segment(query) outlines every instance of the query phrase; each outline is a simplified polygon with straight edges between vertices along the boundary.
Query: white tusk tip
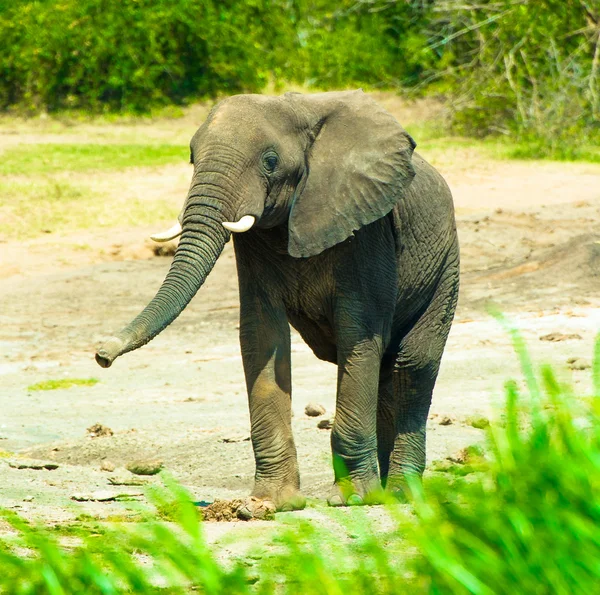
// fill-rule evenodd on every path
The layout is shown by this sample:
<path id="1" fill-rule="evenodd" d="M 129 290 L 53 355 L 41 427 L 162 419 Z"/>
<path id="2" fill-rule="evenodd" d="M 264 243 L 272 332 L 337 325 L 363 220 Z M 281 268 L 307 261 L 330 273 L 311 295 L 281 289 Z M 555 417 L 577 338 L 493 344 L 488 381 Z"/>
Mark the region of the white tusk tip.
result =
<path id="1" fill-rule="evenodd" d="M 255 216 L 247 215 L 242 217 L 239 221 L 235 222 L 223 222 L 222 224 L 224 228 L 232 232 L 237 233 L 246 232 L 254 225 L 255 221 Z"/>
<path id="2" fill-rule="evenodd" d="M 177 237 L 182 234 L 182 229 L 181 225 L 178 221 L 173 227 L 166 231 L 149 236 L 153 241 L 160 242 L 165 242 L 173 239 Z"/>

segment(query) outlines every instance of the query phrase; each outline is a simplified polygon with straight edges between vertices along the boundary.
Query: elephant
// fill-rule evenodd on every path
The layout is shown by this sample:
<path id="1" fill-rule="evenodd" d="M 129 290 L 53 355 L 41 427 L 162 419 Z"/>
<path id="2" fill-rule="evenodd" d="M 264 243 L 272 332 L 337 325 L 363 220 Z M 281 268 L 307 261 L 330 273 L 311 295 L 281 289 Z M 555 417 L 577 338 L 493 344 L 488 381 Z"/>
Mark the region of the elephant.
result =
<path id="1" fill-rule="evenodd" d="M 98 365 L 108 368 L 118 356 L 143 346 L 166 328 L 184 309 L 199 290 L 232 234 L 236 261 L 240 302 L 240 344 L 249 402 L 252 443 L 256 466 L 251 501 L 290 511 L 305 507 L 291 423 L 291 397 L 290 324 L 319 358 L 338 366 L 336 408 L 331 437 L 334 482 L 327 497 L 330 506 L 343 506 L 376 503 L 383 494 L 404 494 L 411 477 L 418 480 L 425 468 L 426 423 L 442 355 L 455 312 L 459 285 L 459 249 L 451 191 L 440 174 L 414 151 L 416 144 L 393 116 L 362 90 L 308 94 L 292 93 L 276 96 L 244 94 L 231 96 L 217 103 L 190 142 L 193 176 L 188 194 L 174 228 L 152 237 L 160 242 L 180 236 L 172 264 L 156 295 L 132 322 L 105 342 L 95 355 Z"/>

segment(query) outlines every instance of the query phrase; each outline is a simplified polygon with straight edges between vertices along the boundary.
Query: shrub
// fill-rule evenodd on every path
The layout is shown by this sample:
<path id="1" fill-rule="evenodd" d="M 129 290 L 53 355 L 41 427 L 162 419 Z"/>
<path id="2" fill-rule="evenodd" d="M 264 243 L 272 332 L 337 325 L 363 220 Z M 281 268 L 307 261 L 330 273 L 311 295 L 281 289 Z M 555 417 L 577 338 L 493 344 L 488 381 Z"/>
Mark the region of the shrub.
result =
<path id="1" fill-rule="evenodd" d="M 179 102 L 196 97 L 241 91 L 257 91 L 265 84 L 270 65 L 265 56 L 270 48 L 288 39 L 280 3 L 275 0 L 258 0 L 246 2 L 233 0 L 15 0 L 0 4 L 0 36 L 5 49 L 0 56 L 0 108 L 19 105 L 35 110 L 52 110 L 76 107 L 94 110 L 117 110 L 146 111 L 153 105 Z"/>
<path id="2" fill-rule="evenodd" d="M 443 49 L 449 68 L 437 73 L 437 89 L 452 96 L 455 130 L 470 135 L 484 135 L 492 133 L 512 134 L 530 145 L 542 157 L 576 158 L 582 145 L 600 141 L 600 11 L 597 4 L 583 0 L 500 0 L 493 2 L 480 2 L 447 0 L 436 7 L 432 48 Z"/>

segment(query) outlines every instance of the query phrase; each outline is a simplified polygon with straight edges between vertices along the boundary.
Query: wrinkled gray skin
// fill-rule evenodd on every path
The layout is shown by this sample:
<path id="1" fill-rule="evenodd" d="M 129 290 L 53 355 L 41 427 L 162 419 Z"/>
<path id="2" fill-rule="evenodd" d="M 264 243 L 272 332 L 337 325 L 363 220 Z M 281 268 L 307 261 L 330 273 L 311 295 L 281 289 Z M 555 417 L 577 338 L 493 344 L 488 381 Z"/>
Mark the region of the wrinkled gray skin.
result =
<path id="1" fill-rule="evenodd" d="M 295 445 L 291 429 L 290 323 L 319 357 L 338 366 L 336 415 L 331 437 L 336 481 L 327 501 L 334 506 L 374 502 L 381 487 L 400 493 L 409 474 L 421 475 L 425 465 L 425 428 L 434 385 L 456 305 L 459 279 L 459 253 L 451 193 L 441 176 L 415 152 L 414 142 L 391 115 L 360 91 L 311 95 L 287 94 L 281 97 L 246 95 L 230 97 L 217 105 L 191 140 L 191 157 L 194 169 L 190 190 L 180 216 L 183 232 L 170 269 L 158 293 L 138 317 L 102 347 L 95 356 L 100 365 L 107 368 L 117 356 L 144 345 L 171 323 L 186 307 L 211 270 L 231 234 L 221 224 L 251 214 L 257 219 L 250 231 L 234 234 L 241 304 L 240 340 L 248 394 L 256 471 L 253 497 L 272 501 L 280 511 L 303 507 Z"/>

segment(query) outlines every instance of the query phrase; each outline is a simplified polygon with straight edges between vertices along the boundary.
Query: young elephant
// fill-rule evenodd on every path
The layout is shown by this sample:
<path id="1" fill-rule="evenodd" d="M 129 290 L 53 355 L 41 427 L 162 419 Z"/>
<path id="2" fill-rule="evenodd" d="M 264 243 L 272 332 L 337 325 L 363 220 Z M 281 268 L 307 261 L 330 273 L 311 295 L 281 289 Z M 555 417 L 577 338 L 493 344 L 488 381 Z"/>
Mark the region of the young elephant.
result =
<path id="1" fill-rule="evenodd" d="M 401 491 L 408 474 L 422 474 L 425 464 L 425 429 L 433 389 L 457 301 L 459 278 L 459 253 L 451 193 L 441 176 L 413 150 L 416 144 L 391 115 L 361 91 L 306 95 L 289 93 L 281 97 L 240 94 L 218 103 L 191 140 L 191 160 L 195 168 L 190 189 L 176 226 L 153 239 L 164 240 L 181 235 L 171 268 L 155 297 L 137 317 L 98 351 L 96 361 L 108 368 L 117 356 L 145 345 L 176 318 L 199 290 L 233 231 L 240 289 L 240 341 L 249 400 L 252 442 L 256 461 L 254 497 L 272 502 L 280 510 L 303 508 L 296 452 L 291 427 L 290 323 L 319 358 L 338 365 L 337 404 L 331 439 L 336 480 L 328 499 L 331 506 L 370 503 L 382 484 L 389 491 Z"/>

